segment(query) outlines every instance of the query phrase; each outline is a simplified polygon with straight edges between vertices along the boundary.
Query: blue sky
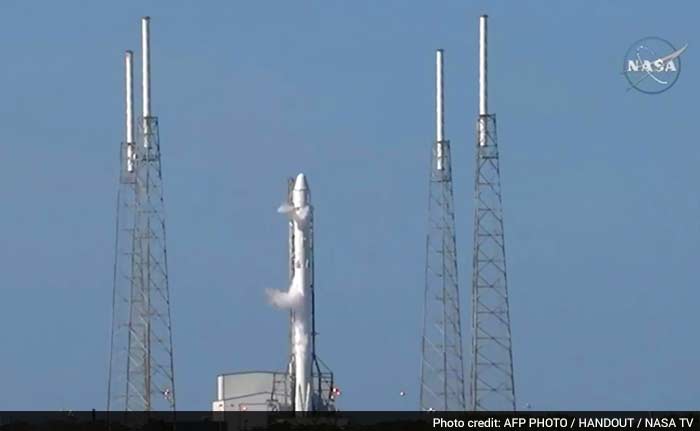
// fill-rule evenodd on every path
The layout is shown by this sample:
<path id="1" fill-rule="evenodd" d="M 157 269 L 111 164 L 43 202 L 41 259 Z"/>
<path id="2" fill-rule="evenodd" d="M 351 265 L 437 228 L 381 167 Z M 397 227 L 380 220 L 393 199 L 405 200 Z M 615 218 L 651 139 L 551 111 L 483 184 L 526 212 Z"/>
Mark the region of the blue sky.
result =
<path id="1" fill-rule="evenodd" d="M 160 117 L 172 296 L 177 394 L 179 409 L 210 409 L 218 372 L 283 368 L 287 355 L 287 315 L 266 304 L 264 289 L 286 287 L 286 222 L 275 210 L 284 197 L 287 177 L 303 170 L 309 177 L 315 207 L 319 355 L 334 370 L 343 394 L 340 409 L 413 409 L 417 407 L 428 158 L 434 134 L 434 49 L 445 48 L 446 131 L 453 148 L 462 302 L 468 304 L 471 252 L 474 125 L 477 112 L 477 16 L 489 13 L 490 109 L 498 118 L 518 405 L 539 409 L 699 409 L 700 386 L 696 381 L 700 350 L 696 341 L 700 220 L 696 102 L 700 86 L 697 76 L 698 5 L 693 2 L 460 2 L 339 1 L 275 2 L 56 2 L 4 1 L 0 7 L 4 65 L 0 70 L 2 154 L 0 182 L 0 409 L 99 409 L 105 406 L 119 142 L 123 139 L 123 50 L 139 50 L 139 17 L 152 16 L 153 110 Z M 676 87 L 656 97 L 629 91 L 620 71 L 629 44 L 649 34 L 688 46 Z"/>

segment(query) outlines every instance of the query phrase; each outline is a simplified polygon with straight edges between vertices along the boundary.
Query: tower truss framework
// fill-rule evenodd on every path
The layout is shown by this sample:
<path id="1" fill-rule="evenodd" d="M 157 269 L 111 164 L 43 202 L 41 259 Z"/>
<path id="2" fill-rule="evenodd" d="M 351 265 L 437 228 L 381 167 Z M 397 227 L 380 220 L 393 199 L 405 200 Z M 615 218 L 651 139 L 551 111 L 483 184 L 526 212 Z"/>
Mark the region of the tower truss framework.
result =
<path id="1" fill-rule="evenodd" d="M 117 227 L 113 293 L 113 310 L 107 405 L 107 411 L 175 411 L 175 393 L 171 319 L 162 174 L 158 118 L 150 115 L 150 96 L 148 44 L 148 32 L 149 18 L 144 18 L 142 22 L 144 74 L 143 110 L 145 115 L 139 119 L 136 140 L 133 135 L 133 100 L 131 52 L 127 51 L 127 140 L 122 146 L 119 190 L 117 200 Z"/>
<path id="2" fill-rule="evenodd" d="M 450 142 L 444 138 L 443 75 L 442 71 L 443 51 L 438 49 L 436 57 L 436 88 L 437 138 L 431 148 L 428 209 L 428 230 L 426 240 L 424 306 L 420 394 L 420 410 L 466 410 L 465 390 L 458 276 L 454 204 Z"/>
<path id="3" fill-rule="evenodd" d="M 136 146 L 133 174 L 123 171 L 118 198 L 118 234 L 113 304 L 113 328 L 108 405 L 108 410 L 142 411 L 175 409 L 175 394 L 170 303 L 160 149 L 157 117 L 144 118 L 147 133 L 141 133 L 141 141 L 149 144 Z"/>
<path id="4" fill-rule="evenodd" d="M 495 114 L 487 114 L 486 57 L 486 15 L 480 18 L 480 114 L 477 121 L 474 228 L 471 319 L 472 341 L 470 380 L 470 409 L 476 411 L 513 411 L 516 407 L 514 382 L 510 311 L 508 293 L 499 155 Z"/>

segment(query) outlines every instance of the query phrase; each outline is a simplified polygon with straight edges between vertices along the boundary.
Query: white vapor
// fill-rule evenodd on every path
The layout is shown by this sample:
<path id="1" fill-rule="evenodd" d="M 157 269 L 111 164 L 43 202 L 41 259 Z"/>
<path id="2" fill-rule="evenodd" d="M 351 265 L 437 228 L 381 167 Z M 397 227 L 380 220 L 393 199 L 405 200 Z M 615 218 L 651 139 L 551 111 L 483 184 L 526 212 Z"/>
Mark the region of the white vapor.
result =
<path id="1" fill-rule="evenodd" d="M 277 289 L 266 289 L 266 293 L 268 297 L 268 301 L 274 306 L 278 308 L 284 309 L 297 308 L 302 302 L 303 297 L 299 291 L 294 290 L 290 288 L 290 290 L 285 292 Z"/>
<path id="2" fill-rule="evenodd" d="M 278 213 L 285 214 L 289 217 L 295 222 L 299 225 L 299 229 L 306 229 L 307 223 L 311 209 L 308 205 L 298 208 L 296 208 L 291 205 L 287 203 L 283 203 L 278 209 Z"/>
<path id="3" fill-rule="evenodd" d="M 291 205 L 287 203 L 284 203 L 278 207 L 278 213 L 286 214 L 290 213 L 294 211 L 294 207 Z"/>

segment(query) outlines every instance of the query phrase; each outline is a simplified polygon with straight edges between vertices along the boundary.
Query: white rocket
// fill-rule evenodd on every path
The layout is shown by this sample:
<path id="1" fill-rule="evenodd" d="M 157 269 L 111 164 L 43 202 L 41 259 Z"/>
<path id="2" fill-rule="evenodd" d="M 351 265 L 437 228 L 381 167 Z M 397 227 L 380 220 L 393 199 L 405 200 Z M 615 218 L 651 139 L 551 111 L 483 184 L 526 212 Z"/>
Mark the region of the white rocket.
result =
<path id="1" fill-rule="evenodd" d="M 290 373 L 294 378 L 294 411 L 308 411 L 312 409 L 312 365 L 314 357 L 313 328 L 313 256 L 312 233 L 313 209 L 310 203 L 310 194 L 305 175 L 301 172 L 295 180 L 291 195 L 291 202 L 281 206 L 278 211 L 285 214 L 290 218 L 292 238 L 291 250 L 292 264 L 291 284 L 287 292 L 272 290 L 267 292 L 274 306 L 291 309 L 291 319 L 292 359 L 290 363 Z"/>

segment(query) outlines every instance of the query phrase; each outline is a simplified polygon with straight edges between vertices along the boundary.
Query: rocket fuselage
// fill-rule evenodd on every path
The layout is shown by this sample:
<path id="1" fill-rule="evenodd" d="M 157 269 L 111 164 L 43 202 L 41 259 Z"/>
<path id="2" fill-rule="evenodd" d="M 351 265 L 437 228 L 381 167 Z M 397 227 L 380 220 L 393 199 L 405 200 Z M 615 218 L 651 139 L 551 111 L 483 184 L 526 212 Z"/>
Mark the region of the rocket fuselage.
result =
<path id="1" fill-rule="evenodd" d="M 295 411 L 306 411 L 310 410 L 312 362 L 313 357 L 312 332 L 312 277 L 313 279 L 311 261 L 313 254 L 311 247 L 313 210 L 310 204 L 310 193 L 304 174 L 299 174 L 296 178 L 292 193 L 292 208 L 290 214 L 293 225 L 293 261 L 294 269 L 290 291 L 291 295 L 299 298 L 292 310 L 292 344 L 294 360 Z"/>

